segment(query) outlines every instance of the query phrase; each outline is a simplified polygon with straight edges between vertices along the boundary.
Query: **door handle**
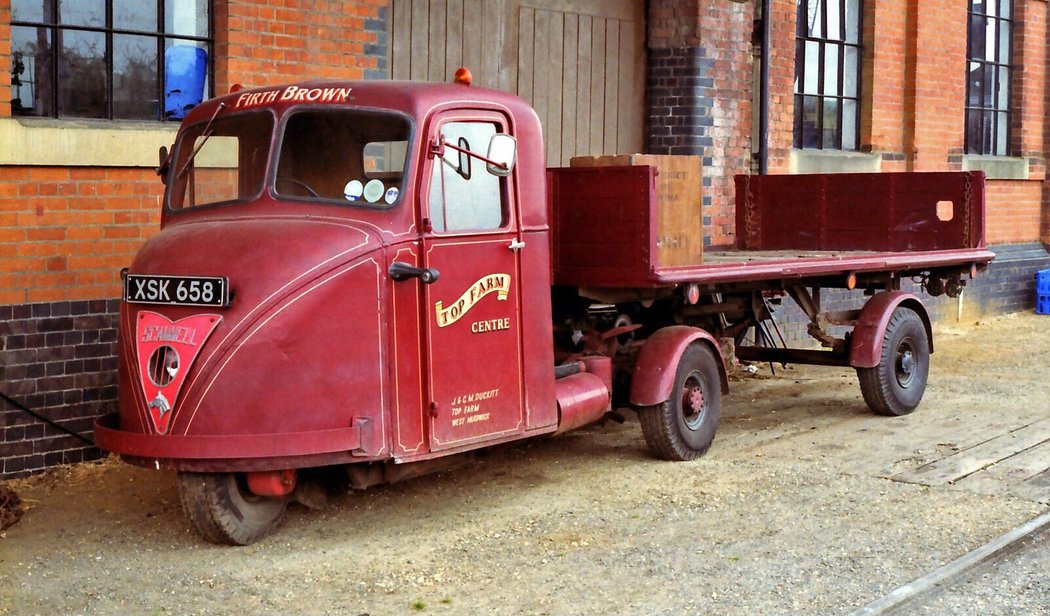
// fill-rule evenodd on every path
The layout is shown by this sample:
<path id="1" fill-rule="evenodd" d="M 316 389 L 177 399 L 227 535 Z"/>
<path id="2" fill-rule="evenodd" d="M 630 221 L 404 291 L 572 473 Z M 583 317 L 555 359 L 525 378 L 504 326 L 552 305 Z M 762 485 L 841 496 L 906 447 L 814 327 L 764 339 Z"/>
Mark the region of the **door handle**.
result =
<path id="1" fill-rule="evenodd" d="M 388 273 L 393 280 L 399 282 L 413 278 L 418 278 L 425 284 L 430 284 L 438 280 L 440 273 L 437 269 L 431 268 L 419 268 L 400 262 L 395 261 L 389 266 Z"/>
<path id="2" fill-rule="evenodd" d="M 517 239 L 513 239 L 508 246 L 511 251 L 516 252 L 525 246 L 525 242 Z"/>

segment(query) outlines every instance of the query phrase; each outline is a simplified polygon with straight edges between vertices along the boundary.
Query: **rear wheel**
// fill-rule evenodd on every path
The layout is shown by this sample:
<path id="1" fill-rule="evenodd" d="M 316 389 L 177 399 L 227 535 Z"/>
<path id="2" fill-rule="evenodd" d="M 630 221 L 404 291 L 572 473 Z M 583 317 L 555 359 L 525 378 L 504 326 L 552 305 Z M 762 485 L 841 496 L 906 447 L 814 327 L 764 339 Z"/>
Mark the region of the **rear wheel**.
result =
<path id="1" fill-rule="evenodd" d="M 687 348 L 679 361 L 670 398 L 662 404 L 639 408 L 639 418 L 646 442 L 653 455 L 666 460 L 683 461 L 691 460 L 704 456 L 713 441 L 720 417 L 721 395 L 721 382 L 716 358 L 709 348 L 702 344 L 694 344 Z"/>
<path id="2" fill-rule="evenodd" d="M 179 472 L 178 479 L 180 499 L 186 515 L 197 532 L 207 540 L 213 543 L 235 545 L 248 545 L 269 534 L 281 521 L 287 506 L 287 499 L 254 495 L 248 488 L 243 474 L 225 473 L 199 473 Z"/>
<path id="3" fill-rule="evenodd" d="M 907 415 L 916 409 L 922 398 L 928 379 L 930 357 L 928 336 L 922 320 L 914 310 L 898 306 L 891 317 L 883 339 L 882 352 L 878 366 L 871 368 L 857 368 L 858 375 L 863 396 L 870 409 L 881 415 L 894 416 Z"/>

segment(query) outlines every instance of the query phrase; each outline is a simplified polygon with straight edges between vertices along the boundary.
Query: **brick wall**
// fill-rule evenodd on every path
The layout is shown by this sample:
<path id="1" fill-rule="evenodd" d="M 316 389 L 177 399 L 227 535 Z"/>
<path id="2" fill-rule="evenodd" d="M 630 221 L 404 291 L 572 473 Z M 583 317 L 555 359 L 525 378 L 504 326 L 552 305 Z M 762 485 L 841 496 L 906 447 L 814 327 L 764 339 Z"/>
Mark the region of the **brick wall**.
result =
<path id="1" fill-rule="evenodd" d="M 117 313 L 120 303 L 116 300 L 91 300 L 0 306 L 0 382 L 6 395 L 73 432 L 90 435 L 94 417 L 114 408 L 116 397 L 116 365 L 115 350 Z M 51 466 L 98 458 L 100 452 L 81 441 L 37 420 L 17 409 L 4 404 L 0 408 L 0 477 L 15 477 Z"/>
<path id="2" fill-rule="evenodd" d="M 158 226 L 163 186 L 151 169 L 82 167 L 10 167 L 0 167 L 0 304 L 33 304 L 45 302 L 116 297 L 119 292 L 119 270 L 128 265 L 140 245 Z"/>
<path id="3" fill-rule="evenodd" d="M 120 268 L 129 265 L 137 249 L 158 228 L 162 187 L 148 161 L 137 167 L 18 165 L 0 166 L 0 392 L 75 431 L 89 435 L 94 417 L 115 410 L 115 347 Z M 233 82 L 252 87 L 313 78 L 369 79 L 387 76 L 387 0 L 215 0 L 215 93 L 226 93 Z M 53 465 L 96 457 L 100 453 L 0 401 L 0 478 L 21 475 Z M 10 73 L 10 0 L 0 0 L 0 75 Z M 0 104 L 0 117 L 10 116 L 9 100 Z"/>
<path id="4" fill-rule="evenodd" d="M 316 0 L 219 0 L 215 4 L 216 56 L 215 68 L 216 93 L 225 93 L 234 82 L 249 87 L 272 85 L 308 79 L 374 79 L 387 77 L 387 38 L 388 0 L 349 0 L 320 2 Z"/>

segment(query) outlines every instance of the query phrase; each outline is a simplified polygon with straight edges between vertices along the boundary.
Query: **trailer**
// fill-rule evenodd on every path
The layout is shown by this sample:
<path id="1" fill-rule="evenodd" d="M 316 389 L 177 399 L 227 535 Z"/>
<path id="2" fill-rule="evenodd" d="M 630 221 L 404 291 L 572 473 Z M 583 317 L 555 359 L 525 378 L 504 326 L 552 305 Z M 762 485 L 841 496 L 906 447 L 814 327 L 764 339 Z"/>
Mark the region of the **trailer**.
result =
<path id="1" fill-rule="evenodd" d="M 361 489 L 443 468 L 482 447 L 570 430 L 631 409 L 638 412 L 645 441 L 655 457 L 691 461 L 707 452 L 715 437 L 728 375 L 722 341 L 736 341 L 735 357 L 747 360 L 821 364 L 856 369 L 864 399 L 875 412 L 900 416 L 916 409 L 925 389 L 933 346 L 929 316 L 918 296 L 902 289 L 902 281 L 917 280 L 928 294 L 953 296 L 992 259 L 983 238 L 983 176 L 979 173 L 737 177 L 738 251 L 705 254 L 701 263 L 662 265 L 656 238 L 657 170 L 651 166 L 545 169 L 539 118 L 521 98 L 459 81 L 451 85 L 391 82 L 312 82 L 239 91 L 203 103 L 187 115 L 170 152 L 162 148 L 159 172 L 166 185 L 160 232 L 148 240 L 125 272 L 119 331 L 119 409 L 96 423 L 96 443 L 133 464 L 177 471 L 181 501 L 190 522 L 206 540 L 246 545 L 273 531 L 291 500 L 305 500 L 311 468 L 341 466 L 351 487 Z M 817 348 L 747 344 L 748 332 L 766 331 L 776 303 L 788 298 L 802 307 Z M 843 289 L 868 297 L 860 309 L 834 312 L 822 309 L 823 289 Z"/>

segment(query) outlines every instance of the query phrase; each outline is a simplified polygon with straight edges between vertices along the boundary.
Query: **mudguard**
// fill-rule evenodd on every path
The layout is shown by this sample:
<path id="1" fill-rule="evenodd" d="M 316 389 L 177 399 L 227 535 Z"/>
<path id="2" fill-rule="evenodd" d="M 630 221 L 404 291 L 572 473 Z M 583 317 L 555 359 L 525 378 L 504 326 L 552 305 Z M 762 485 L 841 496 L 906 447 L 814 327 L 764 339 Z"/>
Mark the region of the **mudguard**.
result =
<path id="1" fill-rule="evenodd" d="M 708 346 L 719 360 L 718 366 L 722 393 L 728 393 L 728 381 L 724 358 L 717 340 L 709 333 L 701 329 L 687 326 L 671 326 L 660 329 L 647 339 L 639 354 L 632 379 L 629 401 L 636 406 L 650 406 L 663 403 L 670 397 L 678 364 L 686 348 L 691 344 L 697 341 Z"/>
<path id="2" fill-rule="evenodd" d="M 900 291 L 890 291 L 876 294 L 867 301 L 863 307 L 859 318 L 853 330 L 849 356 L 849 365 L 856 368 L 872 368 L 879 364 L 882 352 L 883 341 L 889 321 L 894 311 L 901 306 L 914 310 L 922 320 L 928 338 L 930 354 L 934 351 L 931 320 L 926 309 L 916 295 Z"/>

